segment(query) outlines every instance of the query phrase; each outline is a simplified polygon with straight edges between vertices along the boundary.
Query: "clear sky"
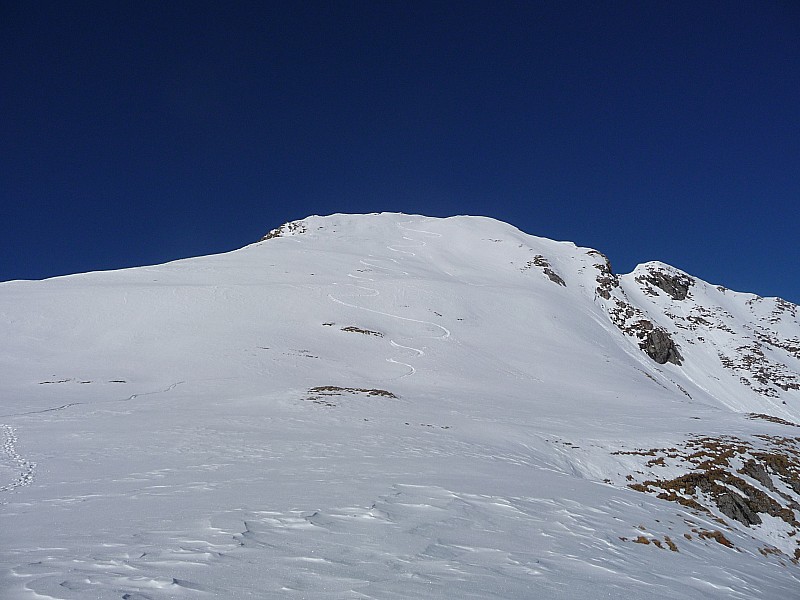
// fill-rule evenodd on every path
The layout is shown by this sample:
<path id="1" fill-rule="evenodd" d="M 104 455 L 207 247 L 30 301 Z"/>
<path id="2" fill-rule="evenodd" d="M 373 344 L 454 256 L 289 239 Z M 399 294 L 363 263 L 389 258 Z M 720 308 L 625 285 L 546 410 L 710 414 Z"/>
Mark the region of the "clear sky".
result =
<path id="1" fill-rule="evenodd" d="M 133 266 L 231 250 L 251 242 L 279 223 L 317 213 L 395 211 L 433 215 L 480 214 L 510 222 L 528 233 L 594 247 L 608 254 L 616 272 L 628 272 L 640 261 L 663 260 L 715 284 L 800 302 L 800 6 L 796 0 L 747 2 L 385 1 L 275 2 L 0 2 L 0 280 L 41 278 L 68 273 Z"/>

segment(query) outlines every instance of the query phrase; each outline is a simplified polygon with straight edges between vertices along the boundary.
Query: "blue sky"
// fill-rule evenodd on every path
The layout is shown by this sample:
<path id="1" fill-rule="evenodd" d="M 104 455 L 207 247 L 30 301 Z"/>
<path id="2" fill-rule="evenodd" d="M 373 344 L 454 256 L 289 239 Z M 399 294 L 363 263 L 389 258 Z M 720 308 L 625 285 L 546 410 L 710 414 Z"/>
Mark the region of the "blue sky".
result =
<path id="1" fill-rule="evenodd" d="M 0 4 L 0 280 L 25 279 L 154 263 L 240 248 L 282 222 L 318 213 L 396 211 L 433 215 L 480 214 L 510 222 L 526 232 L 594 247 L 608 254 L 617 273 L 630 271 L 639 261 L 662 260 L 713 283 L 800 303 L 800 208 L 800 5 L 795 2 L 262 2 L 5 2 Z"/>

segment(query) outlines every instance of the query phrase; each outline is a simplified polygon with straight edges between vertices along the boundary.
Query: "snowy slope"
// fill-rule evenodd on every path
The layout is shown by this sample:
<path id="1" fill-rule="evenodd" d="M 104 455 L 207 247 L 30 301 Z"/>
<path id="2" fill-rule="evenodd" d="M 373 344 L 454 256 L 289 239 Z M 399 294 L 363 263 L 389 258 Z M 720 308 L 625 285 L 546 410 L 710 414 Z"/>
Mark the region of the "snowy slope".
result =
<path id="1" fill-rule="evenodd" d="M 477 217 L 430 218 L 397 214 L 314 216 L 282 227 L 239 251 L 149 267 L 0 285 L 0 598 L 589 598 L 788 598 L 796 594 L 800 488 L 800 327 L 795 305 L 718 288 L 658 262 L 617 277 L 599 252 L 528 235 L 504 223 Z"/>

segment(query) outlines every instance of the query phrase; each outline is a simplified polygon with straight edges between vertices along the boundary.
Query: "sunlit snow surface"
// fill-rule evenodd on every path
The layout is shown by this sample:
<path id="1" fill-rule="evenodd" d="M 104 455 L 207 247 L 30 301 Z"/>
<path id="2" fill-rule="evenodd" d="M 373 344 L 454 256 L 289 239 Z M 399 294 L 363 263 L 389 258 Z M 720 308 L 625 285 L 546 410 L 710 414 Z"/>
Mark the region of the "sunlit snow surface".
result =
<path id="1" fill-rule="evenodd" d="M 384 213 L 380 215 L 311 217 L 293 232 L 229 253 L 156 266 L 0 286 L 0 598 L 116 599 L 215 598 L 797 598 L 800 568 L 783 557 L 760 554 L 765 534 L 724 529 L 734 549 L 690 532 L 721 529 L 712 517 L 625 487 L 626 457 L 611 453 L 622 448 L 668 447 L 694 435 L 787 434 L 778 423 L 748 420 L 736 411 L 768 412 L 769 407 L 735 395 L 734 383 L 701 378 L 718 367 L 692 347 L 683 367 L 655 364 L 612 324 L 595 296 L 595 258 L 574 245 L 535 238 L 491 219 L 462 217 L 443 220 Z M 567 285 L 557 285 L 528 262 L 543 255 Z M 775 402 L 773 414 L 797 418 L 796 404 Z M 360 391 L 311 391 L 314 387 L 386 391 L 397 398 Z M 662 541 L 662 547 L 632 542 L 640 536 Z"/>

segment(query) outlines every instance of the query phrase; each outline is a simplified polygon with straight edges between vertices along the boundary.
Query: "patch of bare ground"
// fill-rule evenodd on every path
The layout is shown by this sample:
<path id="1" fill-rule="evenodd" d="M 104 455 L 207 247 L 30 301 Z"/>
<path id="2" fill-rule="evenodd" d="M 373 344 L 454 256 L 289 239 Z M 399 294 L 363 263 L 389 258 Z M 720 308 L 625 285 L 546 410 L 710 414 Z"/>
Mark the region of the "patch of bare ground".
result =
<path id="1" fill-rule="evenodd" d="M 362 388 L 331 386 L 318 386 L 308 389 L 309 396 L 305 399 L 321 406 L 334 407 L 338 405 L 330 398 L 335 397 L 349 395 L 361 395 L 371 397 L 380 397 L 394 399 L 398 399 L 397 395 L 389 391 L 381 389 Z"/>
<path id="2" fill-rule="evenodd" d="M 785 344 L 779 340 L 770 338 L 762 333 L 757 333 L 757 339 L 736 347 L 734 356 L 729 356 L 719 352 L 718 356 L 722 365 L 738 374 L 748 375 L 739 377 L 741 382 L 763 396 L 774 398 L 779 398 L 781 394 L 778 390 L 788 391 L 800 389 L 800 377 L 789 367 L 784 363 L 770 358 L 764 352 L 765 343 L 782 349 Z M 786 351 L 792 351 L 793 347 L 786 346 Z"/>
<path id="3" fill-rule="evenodd" d="M 380 332 L 361 328 L 354 326 L 348 326 L 341 328 L 341 331 L 352 333 L 357 333 L 365 335 L 380 337 L 384 337 L 384 334 Z"/>
<path id="4" fill-rule="evenodd" d="M 658 537 L 651 537 L 649 538 L 643 535 L 639 535 L 634 539 L 630 539 L 626 537 L 620 537 L 619 539 L 624 542 L 630 541 L 634 543 L 645 545 L 649 545 L 651 544 L 660 549 L 668 549 L 674 552 L 680 552 L 674 541 L 669 536 L 665 536 L 663 543 Z"/>
<path id="5" fill-rule="evenodd" d="M 554 283 L 566 287 L 566 283 L 562 277 L 552 269 L 552 267 L 548 260 L 542 255 L 536 255 L 533 259 L 528 261 L 522 269 L 524 272 L 534 266 L 539 267 L 546 276 Z"/>
<path id="6" fill-rule="evenodd" d="M 598 273 L 596 277 L 597 287 L 595 291 L 597 297 L 604 299 L 607 313 L 612 323 L 626 335 L 637 340 L 639 348 L 658 364 L 670 363 L 678 366 L 682 365 L 683 359 L 678 347 L 667 330 L 651 322 L 642 311 L 630 302 L 625 292 L 620 286 L 619 277 L 613 273 L 610 262 L 606 256 L 592 249 L 588 254 L 596 258 L 594 266 Z"/>
<path id="7" fill-rule="evenodd" d="M 800 427 L 800 425 L 774 416 L 760 413 L 750 413 L 748 416 L 749 419 L 754 420 L 759 419 L 783 425 L 794 427 Z"/>
<path id="8" fill-rule="evenodd" d="M 708 531 L 710 530 L 694 530 L 698 535 L 702 539 L 712 539 L 722 545 L 730 548 L 734 548 L 734 544 L 721 532 L 718 530 Z"/>
<path id="9" fill-rule="evenodd" d="M 673 502 L 711 518 L 731 530 L 736 529 L 752 534 L 769 518 L 773 518 L 769 527 L 781 529 L 782 547 L 761 551 L 762 555 L 777 553 L 785 554 L 788 546 L 796 544 L 796 551 L 789 552 L 791 561 L 797 563 L 800 559 L 800 519 L 800 437 L 755 435 L 748 439 L 731 436 L 694 436 L 678 447 L 621 450 L 611 454 L 640 457 L 645 467 L 651 469 L 649 475 L 641 475 L 642 471 L 633 471 L 638 477 L 627 476 L 628 488 Z M 701 540 L 711 539 L 729 548 L 734 544 L 720 531 L 695 528 L 691 529 Z M 793 423 L 765 415 L 751 414 L 750 419 L 762 419 L 785 426 L 798 427 Z M 656 477 L 652 470 L 655 466 L 666 469 L 670 476 Z M 684 534 L 688 541 L 692 535 Z"/>

